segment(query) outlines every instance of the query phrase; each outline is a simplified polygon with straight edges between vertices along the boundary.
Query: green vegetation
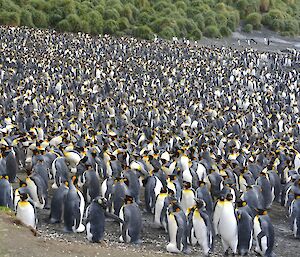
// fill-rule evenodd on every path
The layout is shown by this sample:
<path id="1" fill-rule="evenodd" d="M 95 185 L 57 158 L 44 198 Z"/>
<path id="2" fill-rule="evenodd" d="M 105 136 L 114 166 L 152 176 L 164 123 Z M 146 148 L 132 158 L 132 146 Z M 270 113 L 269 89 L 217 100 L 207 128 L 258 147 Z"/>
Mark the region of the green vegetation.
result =
<path id="1" fill-rule="evenodd" d="M 260 29 L 263 25 L 272 30 L 279 32 L 284 35 L 293 36 L 300 34 L 300 0 L 0 0 L 0 24 L 5 25 L 44 28 L 53 28 L 59 31 L 84 32 L 95 35 L 105 33 L 120 35 L 130 35 L 151 40 L 155 33 L 161 37 L 169 39 L 175 36 L 198 40 L 204 35 L 210 37 L 226 37 L 235 31 L 241 20 L 246 24 L 243 30 L 247 31 L 254 29 Z"/>
<path id="2" fill-rule="evenodd" d="M 247 33 L 251 33 L 253 30 L 253 25 L 251 24 L 247 24 L 243 27 L 243 31 Z"/>

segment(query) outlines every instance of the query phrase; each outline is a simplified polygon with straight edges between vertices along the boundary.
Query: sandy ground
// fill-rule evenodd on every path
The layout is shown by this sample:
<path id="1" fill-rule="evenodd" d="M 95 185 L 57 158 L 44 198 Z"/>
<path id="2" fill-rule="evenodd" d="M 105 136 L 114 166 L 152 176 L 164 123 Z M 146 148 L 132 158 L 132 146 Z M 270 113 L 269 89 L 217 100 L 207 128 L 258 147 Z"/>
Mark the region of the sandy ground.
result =
<path id="1" fill-rule="evenodd" d="M 260 51 L 264 51 L 279 52 L 284 51 L 287 49 L 294 49 L 298 51 L 300 50 L 300 36 L 293 38 L 282 37 L 278 34 L 274 32 L 264 28 L 260 31 L 254 31 L 251 33 L 245 33 L 241 31 L 240 27 L 236 32 L 232 33 L 232 36 L 227 38 L 217 39 L 204 38 L 198 43 L 201 45 L 223 47 L 229 47 L 242 50 L 242 49 L 249 48 Z M 270 45 L 265 44 L 265 38 L 270 40 Z M 252 39 L 256 41 L 256 45 L 253 41 L 248 45 L 248 40 Z"/>
<path id="2" fill-rule="evenodd" d="M 38 235 L 34 236 L 32 232 L 27 228 L 15 223 L 14 212 L 6 212 L 0 211 L 0 257 L 40 257 L 47 256 L 51 257 L 64 256 L 76 256 L 80 257 L 89 256 L 112 256 L 110 257 L 129 256 L 135 257 L 142 256 L 152 256 L 165 257 L 174 255 L 166 252 L 167 236 L 164 230 L 156 228 L 152 222 L 152 215 L 143 212 L 143 228 L 142 239 L 143 243 L 139 245 L 135 245 L 119 243 L 118 239 L 120 235 L 118 223 L 108 219 L 106 222 L 105 243 L 101 244 L 93 244 L 87 241 L 85 233 L 79 234 L 69 233 L 71 234 L 64 233 L 62 224 L 49 224 L 48 221 L 50 210 L 45 209 L 37 211 L 39 220 L 38 227 Z M 274 202 L 272 209 L 269 213 L 275 228 L 276 243 L 274 251 L 277 257 L 281 256 L 296 257 L 300 256 L 300 241 L 293 238 L 286 215 L 285 208 Z M 210 256 L 223 256 L 220 238 L 215 239 L 215 246 L 214 253 Z M 192 249 L 190 256 L 203 256 L 202 251 L 199 246 L 190 248 Z M 249 256 L 257 256 L 253 251 Z M 52 188 L 49 195 L 52 196 Z"/>

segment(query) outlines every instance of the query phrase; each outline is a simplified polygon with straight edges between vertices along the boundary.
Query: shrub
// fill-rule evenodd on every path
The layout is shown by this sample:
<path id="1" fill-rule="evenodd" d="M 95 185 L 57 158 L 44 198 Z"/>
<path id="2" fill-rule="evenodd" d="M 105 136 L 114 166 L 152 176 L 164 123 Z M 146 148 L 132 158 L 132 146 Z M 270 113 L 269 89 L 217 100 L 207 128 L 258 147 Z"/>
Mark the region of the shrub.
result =
<path id="1" fill-rule="evenodd" d="M 56 26 L 56 29 L 61 32 L 67 31 L 71 31 L 71 26 L 68 20 L 66 19 L 61 20 Z"/>
<path id="2" fill-rule="evenodd" d="M 208 26 L 205 28 L 204 35 L 208 37 L 216 38 L 220 37 L 220 33 L 219 29 L 215 26 L 213 25 L 209 25 L 211 26 Z"/>
<path id="3" fill-rule="evenodd" d="M 145 39 L 150 40 L 154 38 L 154 35 L 151 29 L 146 25 L 141 25 L 143 26 L 138 26 L 134 31 L 134 35 L 137 37 Z"/>
<path id="4" fill-rule="evenodd" d="M 74 14 L 71 14 L 67 16 L 67 21 L 68 21 L 70 25 L 70 30 L 68 31 L 75 32 L 83 31 L 81 20 L 81 19 L 78 15 Z"/>
<path id="5" fill-rule="evenodd" d="M 228 27 L 225 26 L 221 26 L 220 29 L 220 33 L 223 37 L 227 37 L 231 35 L 232 32 L 231 31 Z"/>
<path id="6" fill-rule="evenodd" d="M 243 31 L 247 33 L 251 33 L 253 31 L 253 27 L 252 24 L 247 24 L 243 27 Z"/>
<path id="7" fill-rule="evenodd" d="M 205 25 L 208 26 L 212 26 L 210 25 L 216 26 L 217 24 L 217 23 L 214 17 L 213 16 L 209 16 L 205 18 Z"/>
<path id="8" fill-rule="evenodd" d="M 104 19 L 107 20 L 113 20 L 115 21 L 119 19 L 120 15 L 116 9 L 109 8 L 111 9 L 105 9 L 103 15 Z"/>
<path id="9" fill-rule="evenodd" d="M 122 16 L 126 17 L 128 20 L 128 21 L 133 22 L 134 20 L 134 15 L 132 9 L 131 10 L 130 5 L 127 4 L 123 9 L 121 12 Z"/>
<path id="10" fill-rule="evenodd" d="M 20 17 L 18 13 L 16 12 L 9 12 L 4 11 L 0 12 L 0 24 L 3 25 L 19 26 L 20 24 Z"/>
<path id="11" fill-rule="evenodd" d="M 149 13 L 144 11 L 145 12 L 141 12 L 138 17 L 138 22 L 141 24 L 149 24 L 151 22 L 152 18 L 152 17 Z"/>
<path id="12" fill-rule="evenodd" d="M 55 27 L 57 23 L 59 23 L 63 18 L 61 15 L 53 13 L 51 13 L 48 17 L 49 25 L 53 27 Z"/>
<path id="13" fill-rule="evenodd" d="M 290 35 L 294 36 L 298 34 L 299 34 L 299 22 L 298 24 L 297 20 L 293 19 L 288 19 L 290 20 L 285 20 L 284 23 L 284 31 L 286 31 L 290 33 Z"/>
<path id="14" fill-rule="evenodd" d="M 32 15 L 28 10 L 24 9 L 23 9 L 20 14 L 20 24 L 21 26 L 34 27 L 33 18 L 32 20 Z"/>
<path id="15" fill-rule="evenodd" d="M 109 20 L 105 20 L 104 23 L 104 27 L 103 32 L 106 34 L 116 34 L 119 28 L 118 29 L 118 25 L 117 21 L 110 19 Z"/>
<path id="16" fill-rule="evenodd" d="M 261 24 L 262 18 L 261 14 L 255 12 L 250 14 L 246 17 L 246 20 L 245 20 L 247 24 L 251 24 L 253 27 L 253 29 L 259 29 L 261 28 Z"/>
<path id="17" fill-rule="evenodd" d="M 191 31 L 188 35 L 189 35 L 189 38 L 196 40 L 200 40 L 202 37 L 202 32 L 197 28 L 195 28 L 195 29 Z"/>
<path id="18" fill-rule="evenodd" d="M 227 26 L 227 19 L 225 15 L 223 14 L 219 14 L 216 16 L 216 20 L 217 24 L 221 25 L 222 26 Z"/>
<path id="19" fill-rule="evenodd" d="M 92 11 L 88 13 L 86 17 L 86 21 L 87 21 L 89 25 L 90 33 L 94 35 L 98 35 L 103 33 L 103 20 L 101 15 L 96 11 Z"/>
<path id="20" fill-rule="evenodd" d="M 163 30 L 162 29 L 159 33 L 159 36 L 166 39 L 171 39 L 171 38 L 176 36 L 175 31 L 170 27 L 164 27 Z"/>
<path id="21" fill-rule="evenodd" d="M 48 20 L 46 14 L 42 11 L 33 9 L 32 12 L 32 19 L 35 26 L 41 28 L 47 28 L 48 26 Z"/>
<path id="22" fill-rule="evenodd" d="M 200 13 L 196 15 L 193 19 L 196 23 L 198 28 L 202 31 L 204 30 L 205 26 L 205 21 L 203 15 Z"/>
<path id="23" fill-rule="evenodd" d="M 125 17 L 121 17 L 118 21 L 118 26 L 121 31 L 122 31 L 126 30 L 130 28 L 130 24 L 127 18 Z"/>

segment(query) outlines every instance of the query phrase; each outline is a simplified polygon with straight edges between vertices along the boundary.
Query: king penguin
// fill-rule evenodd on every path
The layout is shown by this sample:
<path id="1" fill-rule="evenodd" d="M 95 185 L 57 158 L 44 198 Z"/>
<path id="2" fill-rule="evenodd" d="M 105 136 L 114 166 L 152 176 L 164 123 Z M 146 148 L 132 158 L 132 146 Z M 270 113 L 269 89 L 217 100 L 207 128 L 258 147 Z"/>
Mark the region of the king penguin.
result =
<path id="1" fill-rule="evenodd" d="M 56 190 L 53 195 L 51 202 L 50 217 L 50 223 L 60 223 L 62 218 L 63 212 L 63 207 L 64 199 L 66 196 L 68 192 L 69 188 L 68 187 L 69 183 L 68 181 L 64 181 L 66 182 L 62 184 Z"/>
<path id="2" fill-rule="evenodd" d="M 0 175 L 0 206 L 1 206 L 7 207 L 13 209 L 13 190 L 11 185 L 8 180 L 9 180 L 9 176 L 7 175 Z"/>
<path id="3" fill-rule="evenodd" d="M 137 244 L 141 243 L 141 238 L 140 240 L 142 229 L 142 219 L 141 212 L 137 204 L 133 201 L 133 197 L 128 195 L 126 195 L 124 202 L 124 204 L 120 210 L 120 211 L 119 215 L 120 219 L 124 221 L 124 223 L 120 223 L 121 234 L 120 238 L 120 242 L 131 243 Z"/>
<path id="4" fill-rule="evenodd" d="M 226 198 L 222 204 L 223 204 L 223 206 L 220 215 L 219 221 L 217 225 L 217 229 L 219 234 L 220 234 L 224 252 L 227 256 L 230 247 L 233 252 L 235 255 L 237 251 L 238 239 L 238 228 L 237 221 L 233 204 L 231 201 L 232 199 L 232 194 L 227 194 Z"/>
<path id="5" fill-rule="evenodd" d="M 94 198 L 88 207 L 87 207 L 85 215 L 86 223 L 86 227 L 87 239 L 91 242 L 95 243 L 99 243 L 103 240 L 104 236 L 105 226 L 105 219 L 107 216 L 112 218 L 122 223 L 124 221 L 114 214 L 110 213 L 106 211 L 107 207 L 107 200 L 103 197 L 99 196 L 95 198 Z"/>
<path id="6" fill-rule="evenodd" d="M 16 218 L 22 222 L 24 224 L 33 228 L 34 229 L 36 229 L 37 224 L 36 211 L 34 204 L 29 198 L 28 194 L 20 194 L 20 199 L 18 203 L 17 202 L 16 214 Z"/>
<path id="7" fill-rule="evenodd" d="M 274 239 L 275 237 L 274 232 L 274 228 L 268 215 L 266 210 L 261 209 L 257 209 L 258 213 L 255 217 L 254 220 L 254 237 L 256 241 L 256 245 L 255 250 L 258 253 L 262 256 L 268 257 L 272 257 L 273 255 Z"/>
<path id="8" fill-rule="evenodd" d="M 81 233 L 85 230 L 85 226 L 82 223 L 84 211 L 85 204 L 83 195 L 82 194 L 75 186 L 77 181 L 76 182 L 77 177 L 72 177 L 72 178 L 69 182 L 69 189 L 64 200 L 64 228 L 65 232 L 77 232 Z"/>
<path id="9" fill-rule="evenodd" d="M 196 204 L 196 208 L 193 213 L 192 222 L 195 236 L 197 240 L 197 241 L 202 248 L 205 256 L 209 256 L 210 253 L 213 249 L 213 226 L 210 218 L 205 209 L 205 203 L 202 199 L 198 199 L 196 198 L 195 200 Z"/>
<path id="10" fill-rule="evenodd" d="M 185 214 L 177 202 L 175 198 L 171 200 L 170 205 L 167 211 L 167 220 L 168 228 L 169 242 L 166 248 L 168 252 L 175 253 L 185 252 L 188 250 L 187 247 L 187 240 L 188 232 L 187 219 Z"/>
<path id="11" fill-rule="evenodd" d="M 289 210 L 291 226 L 292 227 L 293 235 L 294 237 L 299 239 L 300 237 L 300 191 L 299 186 L 294 192 L 294 199 L 291 204 Z"/>

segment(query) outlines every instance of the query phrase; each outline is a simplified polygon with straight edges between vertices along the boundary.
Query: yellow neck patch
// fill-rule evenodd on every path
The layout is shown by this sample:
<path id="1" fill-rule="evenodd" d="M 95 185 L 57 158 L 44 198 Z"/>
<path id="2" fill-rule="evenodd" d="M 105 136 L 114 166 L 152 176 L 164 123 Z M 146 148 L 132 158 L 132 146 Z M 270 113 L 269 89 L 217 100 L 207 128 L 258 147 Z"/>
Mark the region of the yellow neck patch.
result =
<path id="1" fill-rule="evenodd" d="M 29 205 L 30 205 L 30 203 L 26 201 L 21 201 L 17 204 L 21 207 L 25 207 Z"/>

